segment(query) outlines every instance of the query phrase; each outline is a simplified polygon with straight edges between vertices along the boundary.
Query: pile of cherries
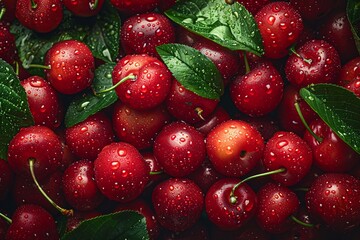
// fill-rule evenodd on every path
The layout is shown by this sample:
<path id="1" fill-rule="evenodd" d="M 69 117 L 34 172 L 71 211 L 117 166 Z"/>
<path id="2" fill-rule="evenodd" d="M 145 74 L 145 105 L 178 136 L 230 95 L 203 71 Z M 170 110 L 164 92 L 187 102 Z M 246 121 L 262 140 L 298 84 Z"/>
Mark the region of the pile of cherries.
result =
<path id="1" fill-rule="evenodd" d="M 45 56 L 45 78 L 30 75 L 21 67 L 19 77 L 26 93 L 35 125 L 22 128 L 9 143 L 7 161 L 0 159 L 0 239 L 59 239 L 56 221 L 61 213 L 68 216 L 67 231 L 76 228 L 81 221 L 105 214 L 129 209 L 137 211 L 145 216 L 150 239 L 360 239 L 360 155 L 340 139 L 317 115 L 299 95 L 299 89 L 310 84 L 331 83 L 345 87 L 360 97 L 360 59 L 345 11 L 346 1 L 328 0 L 253 1 L 239 0 L 253 15 L 261 33 L 265 50 L 263 57 L 240 51 L 232 51 L 190 32 L 170 21 L 164 14 L 176 1 L 154 0 L 110 0 L 112 6 L 118 10 L 122 19 L 120 52 L 112 77 L 118 99 L 116 103 L 73 126 L 66 128 L 64 124 L 64 114 L 72 97 L 90 88 L 96 68 L 102 64 L 84 43 L 76 40 L 61 41 L 53 45 Z M 5 9 L 0 25 L 0 57 L 12 65 L 19 59 L 16 53 L 15 39 L 8 29 L 15 18 L 23 25 L 34 31 L 45 34 L 57 28 L 62 21 L 64 7 L 76 16 L 87 17 L 97 15 L 105 0 L 2 0 L 1 7 Z M 221 74 L 226 93 L 218 100 L 204 98 L 190 91 L 174 78 L 158 54 L 155 47 L 166 43 L 181 43 L 195 48 L 213 61 Z M 300 112 L 312 131 L 307 131 L 298 113 Z"/>

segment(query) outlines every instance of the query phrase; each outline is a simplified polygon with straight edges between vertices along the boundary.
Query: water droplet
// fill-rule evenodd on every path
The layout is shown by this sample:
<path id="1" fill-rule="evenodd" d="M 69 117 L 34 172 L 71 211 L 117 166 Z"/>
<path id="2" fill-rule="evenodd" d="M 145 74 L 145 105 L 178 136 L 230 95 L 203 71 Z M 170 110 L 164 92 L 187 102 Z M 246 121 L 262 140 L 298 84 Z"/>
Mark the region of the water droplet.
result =
<path id="1" fill-rule="evenodd" d="M 278 142 L 276 146 L 278 147 L 276 148 L 280 148 L 279 149 L 284 147 L 288 145 L 289 143 L 289 142 L 285 140 L 281 140 L 283 141 Z"/>
<path id="2" fill-rule="evenodd" d="M 126 150 L 122 149 L 118 149 L 118 152 L 117 152 L 120 157 L 123 157 L 127 155 L 127 154 Z"/>
<path id="3" fill-rule="evenodd" d="M 111 168 L 112 170 L 116 170 L 120 167 L 120 163 L 118 161 L 115 161 L 111 162 Z"/>
<path id="4" fill-rule="evenodd" d="M 273 25 L 276 19 L 274 16 L 270 15 L 267 20 L 267 22 L 271 25 Z"/>

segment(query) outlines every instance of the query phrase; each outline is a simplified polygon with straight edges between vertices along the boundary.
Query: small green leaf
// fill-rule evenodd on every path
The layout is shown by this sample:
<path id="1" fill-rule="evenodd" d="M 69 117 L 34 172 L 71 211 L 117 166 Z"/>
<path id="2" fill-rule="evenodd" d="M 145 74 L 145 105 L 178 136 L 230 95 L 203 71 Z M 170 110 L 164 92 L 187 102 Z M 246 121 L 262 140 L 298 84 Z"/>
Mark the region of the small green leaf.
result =
<path id="1" fill-rule="evenodd" d="M 114 103 L 118 98 L 114 90 L 104 93 L 96 95 L 90 90 L 82 94 L 76 96 L 74 100 L 70 103 L 65 116 L 65 123 L 66 127 L 70 127 L 85 120 L 90 116 Z M 93 81 L 92 88 L 95 92 L 99 92 L 101 90 L 107 89 L 113 86 L 112 79 L 112 71 L 116 63 L 107 63 L 102 65 L 95 70 L 95 76 Z"/>
<path id="2" fill-rule="evenodd" d="M 5 159 L 7 158 L 7 153 L 8 145 L 12 138 L 17 134 L 21 127 L 26 127 L 34 124 L 32 116 L 28 105 L 27 98 L 25 91 L 15 73 L 13 69 L 9 64 L 4 61 L 0 59 L 0 134 L 0 158 Z"/>
<path id="3" fill-rule="evenodd" d="M 202 97 L 212 99 L 219 99 L 224 91 L 224 86 L 219 71 L 211 60 L 197 50 L 188 46 L 179 44 L 165 44 L 157 47 L 157 51 L 160 56 L 171 72 L 176 79 L 178 81 L 187 89 Z"/>
<path id="4" fill-rule="evenodd" d="M 123 211 L 121 212 L 105 215 L 88 220 L 81 223 L 77 228 L 70 232 L 64 235 L 60 240 L 72 240 L 76 239 L 87 240 L 118 240 L 122 239 L 137 240 L 150 239 L 146 227 L 146 221 L 144 216 L 136 212 L 132 211 Z"/>
<path id="5" fill-rule="evenodd" d="M 115 62 L 115 60 L 118 55 L 119 51 L 120 33 L 121 21 L 118 13 L 114 7 L 110 3 L 106 1 L 103 6 L 101 11 L 97 16 L 95 24 L 91 27 L 90 33 L 85 39 L 85 43 L 89 46 L 93 53 L 94 57 L 101 59 L 106 62 Z"/>
<path id="6" fill-rule="evenodd" d="M 217 43 L 232 50 L 242 50 L 251 52 L 257 55 L 261 55 L 264 53 L 261 36 L 257 25 L 252 15 L 242 5 L 237 2 L 231 5 L 226 4 L 224 0 L 180 0 L 173 7 L 164 13 L 173 21 L 191 31 L 196 33 Z"/>
<path id="7" fill-rule="evenodd" d="M 357 48 L 357 49 L 360 54 L 360 1 L 358 0 L 350 0 L 347 2 L 347 6 L 346 10 L 348 19 L 350 23 L 351 28 L 353 35 Z"/>
<path id="8" fill-rule="evenodd" d="M 357 152 L 360 153 L 360 99 L 354 93 L 342 87 L 331 84 L 314 84 L 300 90 L 300 95 L 330 128 L 345 142 Z"/>

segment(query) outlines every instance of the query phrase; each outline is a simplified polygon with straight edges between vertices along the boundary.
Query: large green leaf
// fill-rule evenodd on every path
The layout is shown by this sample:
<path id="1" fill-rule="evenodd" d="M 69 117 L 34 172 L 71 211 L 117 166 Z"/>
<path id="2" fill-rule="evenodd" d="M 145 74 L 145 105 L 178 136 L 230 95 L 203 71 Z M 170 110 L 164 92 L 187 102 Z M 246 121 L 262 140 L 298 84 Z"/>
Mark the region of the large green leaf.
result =
<path id="1" fill-rule="evenodd" d="M 180 0 L 173 7 L 164 13 L 173 21 L 191 31 L 196 33 L 217 43 L 232 50 L 242 50 L 251 52 L 261 56 L 264 53 L 261 36 L 257 25 L 252 15 L 242 5 L 237 2 L 231 5 L 226 4 L 224 0 Z"/>
<path id="2" fill-rule="evenodd" d="M 179 44 L 165 44 L 157 47 L 157 51 L 158 53 L 173 75 L 185 88 L 205 98 L 214 99 L 219 99 L 224 90 L 223 83 L 219 71 L 211 60 L 197 50 L 188 46 Z"/>
<path id="3" fill-rule="evenodd" d="M 360 53 L 360 1 L 358 0 L 348 0 L 347 5 L 346 12 L 347 10 L 347 16 L 350 23 L 356 45 L 359 53 Z"/>
<path id="4" fill-rule="evenodd" d="M 76 124 L 85 120 L 90 116 L 114 103 L 118 98 L 114 90 L 96 95 L 90 90 L 82 94 L 77 95 L 74 99 L 70 104 L 67 110 L 65 117 L 65 123 L 66 127 L 70 127 Z M 95 76 L 92 84 L 92 88 L 94 92 L 98 92 L 102 90 L 107 89 L 113 86 L 112 79 L 112 73 L 115 63 L 107 63 L 102 65 L 95 70 Z"/>
<path id="5" fill-rule="evenodd" d="M 83 222 L 74 230 L 64 235 L 60 240 L 73 240 L 77 239 L 86 240 L 123 240 L 127 239 L 132 240 L 141 240 L 150 239 L 146 227 L 146 221 L 143 215 L 133 211 L 124 211 L 122 212 L 100 216 Z"/>
<path id="6" fill-rule="evenodd" d="M 317 84 L 315 85 L 309 86 L 300 90 L 300 94 L 302 97 L 310 106 L 339 137 L 356 151 L 360 154 L 360 98 L 350 91 L 342 87 L 331 84 Z"/>
<path id="7" fill-rule="evenodd" d="M 21 127 L 29 126 L 33 124 L 33 119 L 28 105 L 27 98 L 25 91 L 11 66 L 0 58 L 0 134 L 0 158 L 5 159 L 7 158 L 7 153 L 8 145 L 12 138 L 17 134 Z"/>

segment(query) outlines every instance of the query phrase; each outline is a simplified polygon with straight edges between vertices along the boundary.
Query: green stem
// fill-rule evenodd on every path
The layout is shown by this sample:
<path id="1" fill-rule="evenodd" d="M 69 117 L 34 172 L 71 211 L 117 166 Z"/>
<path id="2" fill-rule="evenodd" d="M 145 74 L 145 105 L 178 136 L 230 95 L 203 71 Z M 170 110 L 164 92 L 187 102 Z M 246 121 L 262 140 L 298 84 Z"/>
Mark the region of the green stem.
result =
<path id="1" fill-rule="evenodd" d="M 15 72 L 18 77 L 19 74 L 19 65 L 18 61 L 14 61 L 15 67 Z"/>
<path id="2" fill-rule="evenodd" d="M 157 171 L 155 172 L 151 172 L 148 174 L 153 175 L 159 175 L 163 173 L 163 171 Z"/>
<path id="3" fill-rule="evenodd" d="M 36 9 L 38 5 L 37 4 L 34 0 L 31 0 L 31 7 L 32 9 Z"/>
<path id="4" fill-rule="evenodd" d="M 1 8 L 0 15 L 0 21 L 1 21 L 6 11 L 6 8 Z"/>
<path id="5" fill-rule="evenodd" d="M 281 168 L 271 171 L 262 173 L 251 176 L 248 177 L 244 179 L 235 185 L 234 186 L 230 194 L 230 202 L 233 204 L 235 204 L 237 201 L 235 194 L 235 190 L 243 183 L 255 178 L 257 178 L 271 175 L 284 172 L 287 170 L 285 168 Z"/>
<path id="6" fill-rule="evenodd" d="M 312 228 L 316 226 L 314 224 L 306 223 L 300 220 L 293 215 L 291 215 L 290 218 L 295 222 L 305 227 Z"/>
<path id="7" fill-rule="evenodd" d="M 292 46 L 290 49 L 290 52 L 294 54 L 298 57 L 300 58 L 307 63 L 310 64 L 312 63 L 312 60 L 311 59 L 307 59 L 302 56 L 298 53 L 296 52 L 295 47 L 296 46 Z"/>
<path id="8" fill-rule="evenodd" d="M 127 76 L 122 79 L 117 83 L 111 87 L 107 89 L 105 89 L 95 93 L 95 95 L 104 93 L 109 92 L 113 90 L 117 87 L 124 82 L 128 80 L 132 80 L 136 79 L 136 76 L 132 74 L 131 74 Z"/>
<path id="9" fill-rule="evenodd" d="M 95 0 L 93 4 L 91 0 L 90 1 L 89 5 L 91 10 L 95 10 L 98 6 L 98 0 Z"/>
<path id="10" fill-rule="evenodd" d="M 73 215 L 73 211 L 71 208 L 70 210 L 62 208 L 55 203 L 45 192 L 40 185 L 37 180 L 34 171 L 34 165 L 35 159 L 30 158 L 29 161 L 29 166 L 31 175 L 34 182 L 41 193 L 47 200 L 50 204 L 54 206 L 60 213 L 66 216 L 71 216 Z"/>
<path id="11" fill-rule="evenodd" d="M 196 106 L 195 111 L 201 120 L 205 121 L 205 119 L 202 115 L 203 111 L 203 109 L 199 107 L 197 107 Z"/>
<path id="12" fill-rule="evenodd" d="M 246 54 L 245 50 L 243 53 L 243 54 L 246 71 L 246 74 L 250 72 L 250 68 Z"/>
<path id="13" fill-rule="evenodd" d="M 38 68 L 50 70 L 51 68 L 52 67 L 48 66 L 37 64 L 30 64 L 29 63 L 28 68 Z"/>
<path id="14" fill-rule="evenodd" d="M 299 116 L 303 124 L 309 133 L 320 143 L 321 143 L 323 139 L 314 133 L 312 129 L 310 128 L 305 119 L 301 111 L 300 106 L 298 102 L 295 102 L 294 105 Z"/>
<path id="15" fill-rule="evenodd" d="M 0 217 L 4 219 L 7 223 L 11 224 L 12 222 L 12 220 L 8 217 L 5 215 L 1 213 L 0 212 Z"/>

